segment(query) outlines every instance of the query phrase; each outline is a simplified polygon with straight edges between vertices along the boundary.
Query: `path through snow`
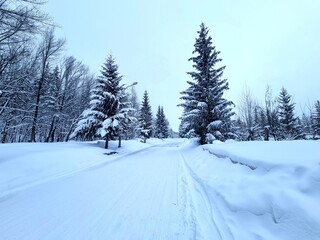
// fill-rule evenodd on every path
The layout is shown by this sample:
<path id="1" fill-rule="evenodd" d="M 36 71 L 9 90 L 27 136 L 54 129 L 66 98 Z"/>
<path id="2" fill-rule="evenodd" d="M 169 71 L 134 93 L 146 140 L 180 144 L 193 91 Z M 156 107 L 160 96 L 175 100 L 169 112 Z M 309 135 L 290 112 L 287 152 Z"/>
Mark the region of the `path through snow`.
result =
<path id="1" fill-rule="evenodd" d="M 6 195 L 0 199 L 0 228 L 1 238 L 10 240 L 17 239 L 31 240 L 82 239 L 122 239 L 208 239 L 207 233 L 212 237 L 217 231 L 208 233 L 199 228 L 193 211 L 197 207 L 193 201 L 194 197 L 189 191 L 191 179 L 176 143 L 147 149 L 117 160 L 100 164 L 72 174 L 50 179 L 41 183 L 18 190 Z"/>

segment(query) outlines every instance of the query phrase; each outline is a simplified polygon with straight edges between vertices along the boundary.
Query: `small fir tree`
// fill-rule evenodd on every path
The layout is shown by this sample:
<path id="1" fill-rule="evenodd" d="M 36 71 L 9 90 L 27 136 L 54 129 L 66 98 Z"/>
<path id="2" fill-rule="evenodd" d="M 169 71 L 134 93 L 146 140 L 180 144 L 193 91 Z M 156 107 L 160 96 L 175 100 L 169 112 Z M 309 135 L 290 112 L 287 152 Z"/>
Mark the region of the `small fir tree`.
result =
<path id="1" fill-rule="evenodd" d="M 143 140 L 145 144 L 146 140 L 152 136 L 153 125 L 152 122 L 152 113 L 148 95 L 147 91 L 145 91 L 143 97 L 139 114 L 139 129 L 140 135 L 143 139 Z"/>
<path id="2" fill-rule="evenodd" d="M 297 118 L 294 115 L 294 108 L 295 104 L 292 102 L 292 98 L 285 88 L 282 87 L 278 99 L 278 112 L 280 127 L 280 134 L 281 139 L 294 139 L 298 138 L 298 133 L 296 125 Z"/>
<path id="3" fill-rule="evenodd" d="M 154 135 L 156 138 L 160 138 L 160 139 L 164 138 L 168 138 L 169 134 L 169 125 L 168 121 L 165 116 L 163 109 L 163 107 L 159 106 L 158 109 L 156 116 L 155 125 Z"/>

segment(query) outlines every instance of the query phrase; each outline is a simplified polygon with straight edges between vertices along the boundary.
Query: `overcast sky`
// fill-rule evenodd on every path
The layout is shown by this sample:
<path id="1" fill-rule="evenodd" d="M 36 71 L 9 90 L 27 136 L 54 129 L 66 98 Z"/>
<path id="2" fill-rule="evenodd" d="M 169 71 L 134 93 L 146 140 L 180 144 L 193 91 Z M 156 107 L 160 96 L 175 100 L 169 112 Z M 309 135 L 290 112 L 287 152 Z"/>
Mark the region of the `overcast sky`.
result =
<path id="1" fill-rule="evenodd" d="M 230 89 L 224 96 L 237 105 L 245 84 L 249 86 L 256 97 L 262 100 L 267 85 L 272 86 L 274 97 L 278 94 L 283 85 L 294 98 L 297 112 L 302 111 L 307 103 L 313 104 L 315 100 L 320 99 L 320 26 L 320 0 L 241 0 L 227 0 L 223 1 L 205 0 L 90 0 L 49 0 L 44 8 L 61 28 L 56 31 L 58 37 L 64 37 L 67 41 L 66 54 L 74 56 L 90 67 L 92 72 L 99 73 L 102 64 L 110 52 L 114 55 L 125 83 L 139 82 L 136 88 L 141 101 L 143 90 L 148 91 L 155 115 L 157 105 L 162 105 L 169 121 L 174 130 L 178 130 L 182 109 L 175 106 L 181 102 L 179 93 L 187 87 L 186 81 L 191 79 L 185 72 L 192 71 L 192 63 L 187 61 L 192 55 L 193 47 L 200 23 L 204 22 L 210 30 L 210 34 L 213 38 L 213 44 L 221 52 L 222 64 L 227 66 L 223 76 L 228 79 Z"/>

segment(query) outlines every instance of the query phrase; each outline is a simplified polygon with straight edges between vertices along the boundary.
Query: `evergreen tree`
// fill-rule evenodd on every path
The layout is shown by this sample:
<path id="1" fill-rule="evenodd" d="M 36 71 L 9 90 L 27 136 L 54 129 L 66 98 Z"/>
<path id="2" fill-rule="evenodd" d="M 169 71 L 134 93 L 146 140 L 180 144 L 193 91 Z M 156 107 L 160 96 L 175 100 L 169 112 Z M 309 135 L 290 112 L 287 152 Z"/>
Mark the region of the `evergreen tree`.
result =
<path id="1" fill-rule="evenodd" d="M 301 119 L 301 123 L 304 134 L 306 137 L 306 139 L 311 139 L 313 134 L 312 127 L 312 117 L 308 116 L 304 113 L 303 114 Z"/>
<path id="2" fill-rule="evenodd" d="M 193 129 L 192 130 L 192 126 L 187 120 L 186 115 L 187 111 L 186 107 L 185 107 L 182 114 L 181 121 L 179 127 L 179 136 L 183 138 L 191 138 L 196 137 L 196 136 Z"/>
<path id="3" fill-rule="evenodd" d="M 241 141 L 247 141 L 248 139 L 248 133 L 246 124 L 239 118 L 241 117 L 238 117 L 235 122 L 234 125 L 235 125 L 234 129 L 235 129 L 236 140 Z"/>
<path id="4" fill-rule="evenodd" d="M 297 119 L 294 115 L 294 105 L 296 105 L 292 102 L 291 95 L 289 95 L 286 89 L 282 87 L 278 99 L 279 106 L 278 107 L 278 111 L 279 119 L 281 134 L 281 139 L 294 139 L 298 138 L 298 133 L 296 125 L 296 121 Z"/>
<path id="5" fill-rule="evenodd" d="M 163 107 L 159 106 L 158 109 L 156 116 L 155 125 L 154 135 L 156 138 L 160 138 L 160 139 L 164 138 L 168 138 L 169 134 L 169 125 L 168 121 L 165 116 L 163 109 Z"/>
<path id="6" fill-rule="evenodd" d="M 119 85 L 122 79 L 118 72 L 118 67 L 112 55 L 109 55 L 106 61 L 102 67 L 101 76 L 96 79 L 96 83 L 91 93 L 90 109 L 85 110 L 82 114 L 82 118 L 79 122 L 72 136 L 82 139 L 90 140 L 96 137 L 100 137 L 106 140 L 105 148 L 108 148 L 108 141 L 116 136 L 119 132 L 120 122 L 123 118 L 123 113 L 119 114 L 121 104 L 120 99 L 123 93 L 123 85 Z"/>
<path id="7" fill-rule="evenodd" d="M 139 114 L 139 127 L 140 135 L 143 139 L 144 143 L 146 142 L 146 139 L 150 138 L 152 135 L 153 126 L 152 121 L 152 113 L 148 95 L 147 91 L 145 91 L 143 97 Z"/>
<path id="8" fill-rule="evenodd" d="M 272 93 L 272 89 L 268 86 L 267 86 L 265 94 L 265 115 L 266 119 L 265 134 L 265 140 L 269 142 L 270 137 L 273 137 L 274 140 L 279 140 L 280 138 L 280 127 L 278 113 L 278 107 L 276 103 L 276 101 L 273 97 Z"/>
<path id="9" fill-rule="evenodd" d="M 129 101 L 131 105 L 132 111 L 130 111 L 130 116 L 136 119 L 138 119 L 139 110 L 139 106 L 138 97 L 136 91 L 134 87 L 131 87 L 131 90 L 129 96 Z M 137 120 L 135 121 L 131 121 L 128 126 L 128 130 L 126 138 L 129 139 L 134 139 L 134 138 L 138 137 L 137 129 L 138 129 L 139 124 Z"/>
<path id="10" fill-rule="evenodd" d="M 315 109 L 312 115 L 312 121 L 313 137 L 315 139 L 319 139 L 320 137 L 320 102 L 318 99 L 315 104 Z"/>
<path id="11" fill-rule="evenodd" d="M 270 132 L 270 128 L 268 124 L 267 123 L 267 119 L 266 114 L 263 108 L 260 108 L 260 114 L 259 112 L 260 118 L 260 125 L 263 136 L 263 138 L 265 141 L 269 141 Z"/>
<path id="12" fill-rule="evenodd" d="M 219 67 L 215 66 L 222 60 L 218 56 L 220 52 L 216 50 L 214 46 L 212 46 L 212 39 L 208 34 L 209 29 L 202 23 L 200 27 L 199 35 L 194 46 L 196 48 L 192 53 L 196 55 L 189 59 L 193 64 L 195 71 L 187 73 L 192 77 L 193 81 L 188 81 L 189 87 L 188 89 L 182 92 L 184 103 L 180 104 L 184 109 L 184 113 L 182 117 L 182 122 L 188 126 L 189 132 L 193 132 L 200 137 L 200 144 L 209 143 L 216 139 L 223 141 L 233 136 L 231 116 L 234 115 L 231 108 L 232 102 L 223 98 L 224 91 L 229 89 L 228 84 L 226 79 L 222 79 L 222 77 L 225 66 Z"/>
<path id="13" fill-rule="evenodd" d="M 131 100 L 132 100 L 130 95 L 126 92 L 127 87 L 124 87 L 124 85 L 122 85 L 122 90 L 120 96 L 120 101 L 119 112 L 116 116 L 116 120 L 117 118 L 119 122 L 119 129 L 118 127 L 119 135 L 119 145 L 117 146 L 121 147 L 121 138 L 123 134 L 126 140 L 127 139 L 133 126 L 137 126 L 137 112 Z"/>

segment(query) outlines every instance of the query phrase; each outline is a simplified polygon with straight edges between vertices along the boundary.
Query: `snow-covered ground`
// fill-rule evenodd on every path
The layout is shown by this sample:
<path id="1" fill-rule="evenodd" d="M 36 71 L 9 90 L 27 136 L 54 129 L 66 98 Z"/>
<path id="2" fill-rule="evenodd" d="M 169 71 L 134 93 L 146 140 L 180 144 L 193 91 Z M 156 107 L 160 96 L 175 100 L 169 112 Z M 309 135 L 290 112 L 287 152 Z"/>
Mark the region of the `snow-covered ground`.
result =
<path id="1" fill-rule="evenodd" d="M 224 143 L 217 143 L 193 148 L 189 145 L 182 149 L 192 178 L 202 193 L 203 198 L 210 210 L 213 222 L 220 231 L 221 239 L 286 239 L 290 240 L 297 239 L 320 239 L 320 141 L 254 142 L 230 142 Z"/>
<path id="2" fill-rule="evenodd" d="M 90 142 L 50 143 L 25 143 L 0 145 L 0 239 L 52 240 L 61 239 L 201 239 L 289 239 L 320 239 L 320 141 L 262 142 L 237 142 L 217 143 L 197 147 L 194 140 L 177 139 L 159 140 L 153 139 L 144 144 L 136 140 L 123 142 L 123 147 L 118 149 L 115 142 L 111 142 L 111 150 L 106 150 L 101 147 L 103 143 Z M 111 155 L 104 154 L 115 150 L 119 153 Z"/>

